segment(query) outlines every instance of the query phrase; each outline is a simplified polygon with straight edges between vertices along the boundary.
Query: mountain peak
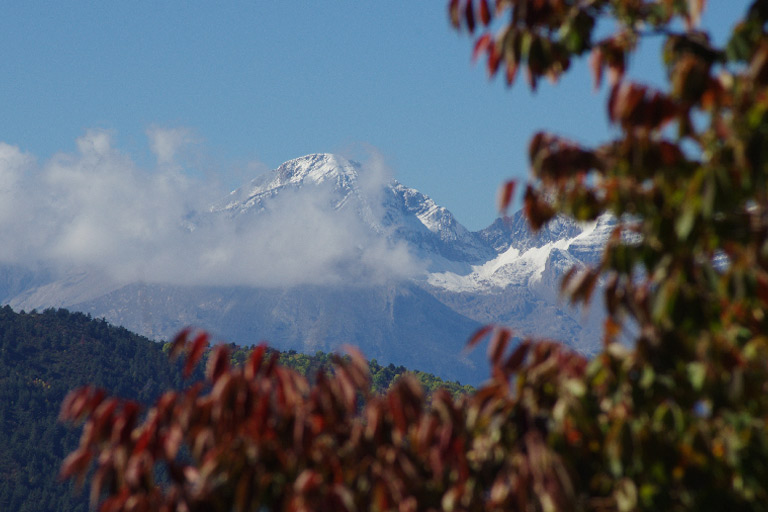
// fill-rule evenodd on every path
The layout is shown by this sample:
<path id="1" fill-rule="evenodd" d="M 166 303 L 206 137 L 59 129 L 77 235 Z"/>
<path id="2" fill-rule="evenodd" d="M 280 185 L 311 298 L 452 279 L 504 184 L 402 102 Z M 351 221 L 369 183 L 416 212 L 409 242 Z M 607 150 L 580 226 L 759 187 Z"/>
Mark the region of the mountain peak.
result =
<path id="1" fill-rule="evenodd" d="M 348 187 L 358 179 L 359 164 L 337 155 L 328 153 L 308 154 L 285 162 L 277 168 L 252 180 L 247 184 L 231 192 L 226 200 L 219 204 L 212 207 L 211 211 L 243 211 L 259 203 L 262 198 L 272 196 L 281 189 L 288 186 L 299 187 L 306 183 L 319 184 L 330 181 L 335 181 L 336 186 Z"/>
<path id="2" fill-rule="evenodd" d="M 248 211 L 259 212 L 265 204 L 284 190 L 321 186 L 331 191 L 329 205 L 332 210 L 352 209 L 357 217 L 378 236 L 382 235 L 391 241 L 396 240 L 407 243 L 411 248 L 436 257 L 440 260 L 479 263 L 492 257 L 495 253 L 479 237 L 462 226 L 447 209 L 438 205 L 430 198 L 417 190 L 406 187 L 393 179 L 384 180 L 369 180 L 360 164 L 337 155 L 325 153 L 307 155 L 287 161 L 272 171 L 258 177 L 239 189 L 232 192 L 226 200 L 211 208 L 211 211 L 225 211 L 232 215 L 238 215 Z"/>
<path id="3" fill-rule="evenodd" d="M 341 176 L 357 177 L 359 165 L 340 156 L 327 153 L 317 153 L 308 155 L 290 160 L 279 166 L 274 172 L 274 177 L 272 181 L 277 187 L 290 183 L 298 184 L 307 180 L 318 183 Z"/>

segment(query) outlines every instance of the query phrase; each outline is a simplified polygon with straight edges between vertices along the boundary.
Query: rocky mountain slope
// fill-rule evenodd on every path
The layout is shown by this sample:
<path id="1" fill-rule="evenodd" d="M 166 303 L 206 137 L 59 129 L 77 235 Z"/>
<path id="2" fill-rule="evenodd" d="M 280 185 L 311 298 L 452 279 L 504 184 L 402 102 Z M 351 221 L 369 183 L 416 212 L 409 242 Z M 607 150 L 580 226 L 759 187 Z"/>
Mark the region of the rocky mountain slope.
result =
<path id="1" fill-rule="evenodd" d="M 488 375 L 482 350 L 467 354 L 462 349 L 471 333 L 482 324 L 492 322 L 511 325 L 520 333 L 557 338 L 588 354 L 598 348 L 602 308 L 597 303 L 587 312 L 571 309 L 558 298 L 559 278 L 571 267 L 596 260 L 613 222 L 606 218 L 585 227 L 559 218 L 534 236 L 520 213 L 476 233 L 465 229 L 450 212 L 420 192 L 391 179 L 385 179 L 361 165 L 335 155 L 317 154 L 295 159 L 237 189 L 205 212 L 197 212 L 186 228 L 193 234 L 197 226 L 213 221 L 231 223 L 244 232 L 265 219 L 283 218 L 298 208 L 285 208 L 285 201 L 314 201 L 323 215 L 323 222 L 337 223 L 360 240 L 323 268 L 334 278 L 286 284 L 207 285 L 154 282 L 118 282 L 91 269 L 71 269 L 65 273 L 14 268 L 0 269 L 0 291 L 3 301 L 17 309 L 63 307 L 86 312 L 153 338 L 167 338 L 189 323 L 207 328 L 224 340 L 245 344 L 266 340 L 280 349 L 332 351 L 347 342 L 359 346 L 368 358 L 405 365 L 474 384 Z M 308 221 L 298 215 L 284 224 L 299 223 Z M 268 236 L 259 243 L 275 243 Z"/>

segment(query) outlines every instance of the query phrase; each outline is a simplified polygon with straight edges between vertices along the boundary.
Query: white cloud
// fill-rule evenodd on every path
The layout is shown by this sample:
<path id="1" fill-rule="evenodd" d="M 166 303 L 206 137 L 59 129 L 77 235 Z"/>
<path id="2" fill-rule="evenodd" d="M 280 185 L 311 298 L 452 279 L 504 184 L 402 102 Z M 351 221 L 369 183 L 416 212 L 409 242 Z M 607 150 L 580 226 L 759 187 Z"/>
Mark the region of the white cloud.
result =
<path id="1" fill-rule="evenodd" d="M 231 218 L 221 214 L 209 214 L 207 207 L 224 195 L 206 183 L 185 174 L 175 159 L 181 147 L 192 142 L 186 130 L 151 128 L 148 133 L 151 148 L 157 158 L 156 169 L 140 169 L 130 157 L 116 149 L 108 132 L 91 130 L 77 140 L 77 154 L 58 154 L 42 164 L 14 146 L 0 144 L 0 264 L 44 266 L 61 275 L 86 270 L 105 275 L 117 282 L 138 281 L 177 284 L 284 286 L 342 282 L 372 283 L 408 277 L 422 269 L 403 246 L 395 246 L 371 231 L 353 209 L 332 210 L 331 189 L 322 187 L 282 192 L 262 213 Z M 374 159 L 365 172 L 364 193 L 375 195 L 390 174 Z"/>
<path id="2" fill-rule="evenodd" d="M 155 156 L 159 165 L 166 165 L 174 163 L 178 152 L 186 146 L 192 144 L 195 140 L 190 130 L 185 128 L 162 128 L 157 126 L 153 126 L 146 130 L 149 141 L 150 148 Z"/>

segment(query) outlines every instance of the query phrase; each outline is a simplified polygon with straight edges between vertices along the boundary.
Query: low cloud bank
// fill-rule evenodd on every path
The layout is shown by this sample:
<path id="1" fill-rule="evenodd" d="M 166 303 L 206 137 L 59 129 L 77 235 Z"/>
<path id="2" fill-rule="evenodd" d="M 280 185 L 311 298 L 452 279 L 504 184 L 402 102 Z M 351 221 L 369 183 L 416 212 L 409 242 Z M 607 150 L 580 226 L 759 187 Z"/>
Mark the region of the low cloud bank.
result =
<path id="1" fill-rule="evenodd" d="M 77 140 L 77 153 L 61 153 L 42 163 L 17 147 L 0 142 L 0 264 L 44 267 L 59 275 L 84 270 L 97 271 L 120 283 L 141 282 L 194 285 L 284 286 L 339 283 L 374 284 L 411 277 L 424 270 L 403 245 L 394 244 L 372 231 L 352 209 L 332 209 L 332 190 L 326 187 L 306 187 L 293 191 L 282 191 L 263 212 L 235 217 L 208 213 L 208 207 L 222 197 L 223 192 L 192 176 L 176 161 L 196 143 L 188 130 L 154 128 L 148 130 L 149 146 L 158 161 L 152 170 L 139 168 L 131 157 L 115 148 L 108 132 L 90 131 Z M 362 194 L 367 194 L 374 205 L 388 175 L 375 157 L 361 172 Z"/>

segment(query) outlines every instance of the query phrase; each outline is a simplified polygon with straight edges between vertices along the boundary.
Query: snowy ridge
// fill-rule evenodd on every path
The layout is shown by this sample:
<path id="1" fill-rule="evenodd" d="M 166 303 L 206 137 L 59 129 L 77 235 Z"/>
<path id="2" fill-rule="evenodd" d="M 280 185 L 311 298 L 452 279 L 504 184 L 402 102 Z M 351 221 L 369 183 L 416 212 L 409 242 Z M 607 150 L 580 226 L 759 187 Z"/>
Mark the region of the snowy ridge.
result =
<path id="1" fill-rule="evenodd" d="M 508 220 L 498 220 L 482 231 L 472 233 L 459 223 L 449 211 L 421 192 L 391 180 L 381 185 L 383 189 L 379 196 L 362 194 L 359 183 L 362 165 L 332 154 L 313 154 L 288 161 L 269 173 L 232 192 L 220 210 L 239 214 L 260 207 L 285 188 L 326 185 L 334 189 L 334 209 L 350 208 L 369 225 L 370 229 L 393 242 L 405 243 L 411 253 L 428 263 L 428 273 L 419 280 L 426 289 L 451 294 L 497 294 L 506 290 L 523 289 L 535 291 L 537 296 L 557 301 L 557 278 L 573 265 L 582 265 L 596 262 L 616 221 L 610 216 L 604 216 L 591 223 L 578 224 L 564 217 L 557 217 L 536 234 L 531 232 L 526 220 L 520 212 Z M 477 318 L 471 311 L 460 309 L 460 313 Z M 541 281 L 546 270 L 548 278 Z"/>
<path id="2" fill-rule="evenodd" d="M 552 254 L 556 251 L 566 252 L 576 263 L 588 263 L 597 258 L 615 222 L 610 216 L 606 215 L 596 221 L 577 226 L 580 232 L 572 238 L 561 239 L 538 246 L 534 245 L 523 250 L 518 249 L 513 242 L 506 250 L 494 258 L 480 265 L 472 265 L 469 272 L 462 274 L 448 271 L 431 273 L 427 279 L 428 285 L 454 292 L 502 290 L 510 286 L 519 286 L 532 285 L 539 281 Z"/>
<path id="3" fill-rule="evenodd" d="M 441 235 L 441 239 L 456 240 L 468 235 L 468 230 L 458 223 L 450 212 L 445 208 L 436 204 L 431 198 L 414 189 L 406 187 L 399 183 L 395 182 L 392 185 L 392 190 L 397 194 L 401 195 L 405 199 L 405 203 L 408 207 L 428 230 Z"/>

